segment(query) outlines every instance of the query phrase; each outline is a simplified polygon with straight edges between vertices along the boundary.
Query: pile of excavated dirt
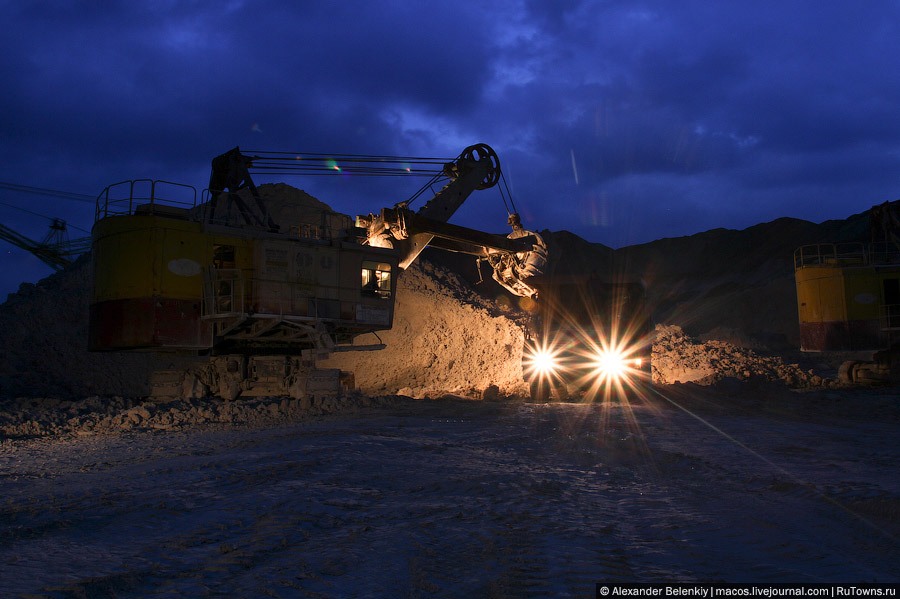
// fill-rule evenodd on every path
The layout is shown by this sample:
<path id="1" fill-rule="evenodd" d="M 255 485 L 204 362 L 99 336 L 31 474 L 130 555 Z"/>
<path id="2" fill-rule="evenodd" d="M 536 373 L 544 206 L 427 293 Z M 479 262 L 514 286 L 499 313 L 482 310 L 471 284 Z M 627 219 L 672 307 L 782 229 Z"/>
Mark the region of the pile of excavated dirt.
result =
<path id="1" fill-rule="evenodd" d="M 825 380 L 812 370 L 805 370 L 797 364 L 786 364 L 781 357 L 760 355 L 754 350 L 734 345 L 725 341 L 713 340 L 702 342 L 686 334 L 681 327 L 674 325 L 657 325 L 652 358 L 652 376 L 655 384 L 693 383 L 704 385 L 711 385 L 725 379 L 777 381 L 791 388 L 804 388 L 835 384 L 834 381 Z"/>
<path id="2" fill-rule="evenodd" d="M 0 441 L 45 437 L 102 435 L 134 431 L 158 430 L 163 431 L 197 428 L 255 427 L 287 424 L 336 413 L 347 414 L 366 408 L 395 406 L 411 399 L 395 396 L 373 397 L 352 394 L 338 398 L 308 398 L 304 399 L 274 398 L 250 398 L 237 401 L 226 401 L 217 399 L 191 400 L 153 400 L 117 397 L 91 397 L 73 400 L 64 400 L 52 398 L 23 398 L 0 400 Z"/>
<path id="3" fill-rule="evenodd" d="M 35 285 L 24 284 L 0 306 L 0 396 L 69 397 L 99 395 L 146 395 L 149 389 L 145 375 L 157 362 L 151 354 L 96 354 L 87 352 L 89 298 L 90 294 L 91 265 L 89 256 L 84 256 L 73 265 L 63 271 L 47 277 Z"/>
<path id="4" fill-rule="evenodd" d="M 425 262 L 418 262 L 400 276 L 396 301 L 394 328 L 378 334 L 387 347 L 384 351 L 338 353 L 320 364 L 353 372 L 359 390 L 372 394 L 395 393 L 420 398 L 454 394 L 467 397 L 479 397 L 485 394 L 517 395 L 527 391 L 523 378 L 521 358 L 525 336 L 523 326 L 508 314 L 502 313 L 496 305 L 476 294 L 452 272 Z M 357 340 L 360 344 L 377 342 L 374 336 L 365 335 Z"/>
<path id="5" fill-rule="evenodd" d="M 143 430 L 177 430 L 198 427 L 212 428 L 279 425 L 336 413 L 351 413 L 362 408 L 395 406 L 414 397 L 441 397 L 449 395 L 492 398 L 524 394 L 520 363 L 522 331 L 514 321 L 498 315 L 463 286 L 453 286 L 455 276 L 426 264 L 407 272 L 397 300 L 402 307 L 395 330 L 383 336 L 389 347 L 383 351 L 345 353 L 325 364 L 355 371 L 361 391 L 338 398 L 248 398 L 230 402 L 217 399 L 169 400 L 114 396 L 90 396 L 24 397 L 0 399 L 0 441 L 42 437 L 101 435 Z M 835 384 L 793 364 L 785 364 L 781 358 L 761 356 L 752 350 L 715 340 L 702 342 L 685 334 L 679 326 L 658 324 L 653 352 L 653 380 L 660 385 L 687 383 L 713 387 L 724 383 L 740 381 L 773 384 L 779 389 L 831 386 Z M 729 396 L 742 392 L 758 394 L 761 388 L 742 384 L 729 389 Z M 125 379 L 147 369 L 146 363 L 118 370 Z"/>

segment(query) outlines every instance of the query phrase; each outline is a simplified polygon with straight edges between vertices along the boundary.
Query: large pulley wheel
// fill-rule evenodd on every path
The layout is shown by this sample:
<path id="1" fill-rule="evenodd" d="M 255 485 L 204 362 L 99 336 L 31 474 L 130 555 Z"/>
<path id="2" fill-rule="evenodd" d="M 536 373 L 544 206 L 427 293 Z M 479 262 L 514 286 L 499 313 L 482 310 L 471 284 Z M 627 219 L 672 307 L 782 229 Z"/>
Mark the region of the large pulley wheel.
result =
<path id="1" fill-rule="evenodd" d="M 480 163 L 487 167 L 485 176 L 477 189 L 481 190 L 489 188 L 495 185 L 498 181 L 501 173 L 499 159 L 496 153 L 488 144 L 479 143 L 468 147 L 461 153 L 461 158 L 467 160 Z"/>

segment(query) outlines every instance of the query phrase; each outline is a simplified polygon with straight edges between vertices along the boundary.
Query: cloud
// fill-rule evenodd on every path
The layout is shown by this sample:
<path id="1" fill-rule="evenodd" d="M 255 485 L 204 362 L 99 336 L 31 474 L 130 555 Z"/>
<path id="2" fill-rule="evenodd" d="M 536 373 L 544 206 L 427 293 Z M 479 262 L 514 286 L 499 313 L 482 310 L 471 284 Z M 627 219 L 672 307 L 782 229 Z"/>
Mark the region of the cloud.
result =
<path id="1" fill-rule="evenodd" d="M 786 215 L 815 220 L 846 216 L 897 196 L 895 175 L 900 159 L 899 80 L 900 4 L 879 0 L 849 6 L 807 1 L 746 3 L 648 0 L 542 2 L 535 0 L 439 3 L 382 2 L 290 3 L 274 2 L 109 2 L 3 3 L 0 11 L 8 33 L 0 39 L 0 75 L 6 83 L 0 101 L 0 159 L 11 182 L 88 193 L 125 178 L 154 177 L 205 185 L 211 158 L 239 144 L 244 149 L 453 156 L 470 143 L 487 142 L 498 151 L 517 205 L 533 228 L 568 229 L 589 239 L 613 245 L 688 234 L 719 226 L 737 228 Z M 348 213 L 367 212 L 406 198 L 421 182 L 288 180 Z M 500 199 L 491 192 L 475 195 L 460 212 L 461 224 L 501 230 L 506 222 Z M 48 199 L 41 210 L 75 214 L 78 208 Z M 89 209 L 75 223 L 89 229 L 92 213 Z"/>

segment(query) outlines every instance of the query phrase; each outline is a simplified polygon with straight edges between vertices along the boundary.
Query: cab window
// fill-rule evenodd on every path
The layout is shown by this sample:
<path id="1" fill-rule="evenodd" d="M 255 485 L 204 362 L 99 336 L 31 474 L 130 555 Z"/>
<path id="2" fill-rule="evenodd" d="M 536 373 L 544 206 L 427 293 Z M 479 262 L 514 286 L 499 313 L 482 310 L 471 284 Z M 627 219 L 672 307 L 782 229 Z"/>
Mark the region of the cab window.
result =
<path id="1" fill-rule="evenodd" d="M 362 293 L 364 296 L 389 298 L 391 294 L 391 268 L 390 264 L 376 262 L 374 261 L 363 261 L 361 274 L 362 282 Z"/>

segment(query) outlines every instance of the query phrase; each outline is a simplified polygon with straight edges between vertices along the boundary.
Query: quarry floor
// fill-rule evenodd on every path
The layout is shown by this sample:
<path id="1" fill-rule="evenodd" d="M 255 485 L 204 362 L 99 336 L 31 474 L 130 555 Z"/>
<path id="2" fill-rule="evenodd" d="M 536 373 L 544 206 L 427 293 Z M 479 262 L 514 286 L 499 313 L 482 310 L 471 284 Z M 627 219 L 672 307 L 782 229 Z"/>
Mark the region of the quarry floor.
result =
<path id="1" fill-rule="evenodd" d="M 597 581 L 872 582 L 900 582 L 900 407 L 897 390 L 834 390 L 804 393 L 739 392 L 723 387 L 671 386 L 601 404 L 413 400 L 265 428 L 124 431 L 120 434 L 10 441 L 0 445 L 0 595 L 51 597 L 532 597 L 593 597 Z"/>

